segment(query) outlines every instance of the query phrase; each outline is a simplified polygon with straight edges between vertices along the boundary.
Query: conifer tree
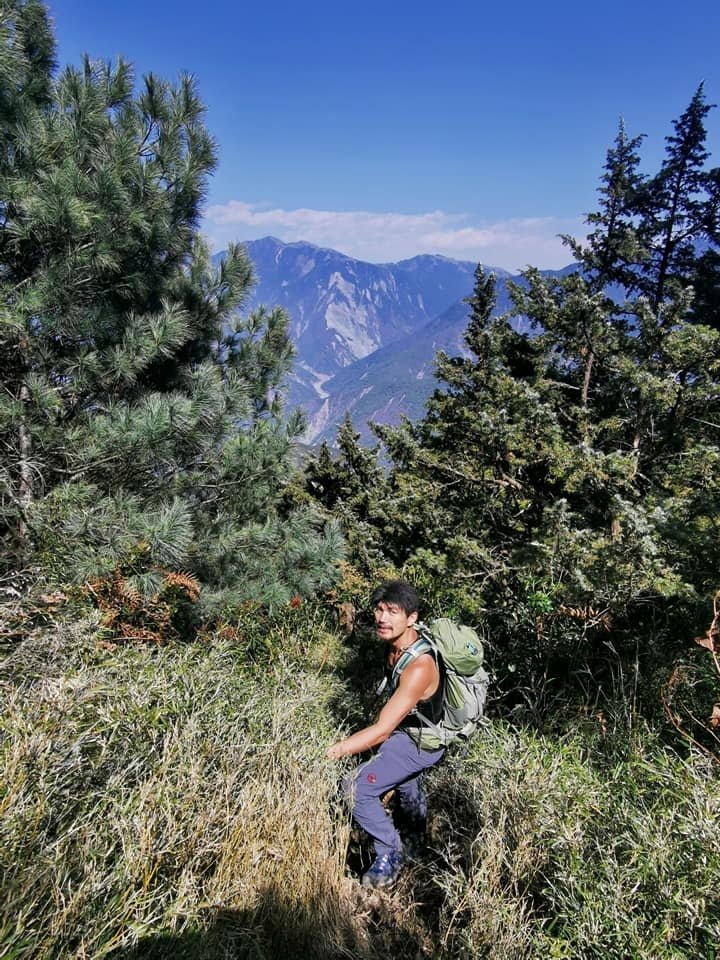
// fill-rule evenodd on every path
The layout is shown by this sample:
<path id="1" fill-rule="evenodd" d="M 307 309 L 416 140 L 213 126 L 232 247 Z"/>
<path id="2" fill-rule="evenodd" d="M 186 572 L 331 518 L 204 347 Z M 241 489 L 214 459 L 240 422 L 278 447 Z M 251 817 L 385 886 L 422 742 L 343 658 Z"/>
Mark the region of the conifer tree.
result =
<path id="1" fill-rule="evenodd" d="M 628 138 L 624 121 L 621 120 L 614 144 L 608 151 L 599 189 L 599 209 L 587 215 L 586 223 L 593 228 L 583 245 L 570 236 L 564 236 L 563 240 L 582 264 L 587 279 L 591 280 L 596 291 L 604 290 L 608 284 L 618 284 L 624 287 L 630 286 L 634 278 L 634 265 L 643 260 L 646 255 L 637 233 L 635 218 L 636 197 L 646 180 L 638 171 L 640 160 L 638 150 L 645 137 Z"/>
<path id="2" fill-rule="evenodd" d="M 595 228 L 583 245 L 569 236 L 563 238 L 573 251 L 587 278 L 593 279 L 598 291 L 614 283 L 617 295 L 646 296 L 656 314 L 664 302 L 688 287 L 693 286 L 695 304 L 691 316 L 703 323 L 717 326 L 720 280 L 718 261 L 720 246 L 720 168 L 705 168 L 709 157 L 705 119 L 713 107 L 705 101 L 704 87 L 701 83 L 683 114 L 673 123 L 674 133 L 666 139 L 666 156 L 658 173 L 650 178 L 638 172 L 639 147 L 645 137 L 629 138 L 622 121 L 614 146 L 609 150 L 600 189 L 600 210 L 587 216 L 587 223 Z"/>
<path id="3" fill-rule="evenodd" d="M 306 462 L 303 474 L 306 493 L 339 520 L 348 542 L 348 549 L 356 565 L 369 578 L 385 556 L 381 544 L 385 518 L 383 505 L 386 499 L 386 478 L 378 459 L 379 447 L 365 448 L 359 444 L 360 435 L 354 428 L 350 414 L 346 413 L 337 435 L 337 453 L 334 457 L 326 441 L 322 443 L 317 453 Z"/>
<path id="4" fill-rule="evenodd" d="M 695 274 L 698 242 L 705 241 L 716 247 L 720 244 L 719 199 L 714 188 L 718 172 L 705 169 L 707 158 L 705 118 L 712 108 L 705 100 L 704 89 L 701 83 L 683 114 L 673 123 L 674 133 L 666 138 L 666 155 L 659 172 L 645 183 L 636 198 L 636 211 L 640 218 L 639 234 L 649 259 L 638 272 L 634 288 L 648 297 L 653 310 L 658 311 L 665 298 L 692 282 Z"/>
<path id="5" fill-rule="evenodd" d="M 239 311 L 252 284 L 252 269 L 243 248 L 231 245 L 222 263 L 214 269 L 198 233 L 201 204 L 217 158 L 193 79 L 183 75 L 176 85 L 147 75 L 136 94 L 131 66 L 89 60 L 54 75 L 53 46 L 45 9 L 33 0 L 5 3 L 0 69 L 3 79 L 0 122 L 3 133 L 0 240 L 0 359 L 1 530 L 8 565 L 38 565 L 54 577 L 82 582 L 121 570 L 141 592 L 153 593 L 163 570 L 186 569 L 202 579 L 205 610 L 227 610 L 247 596 L 278 603 L 295 593 L 307 593 L 330 578 L 340 545 L 334 528 L 323 530 L 308 512 L 282 518 L 276 507 L 289 467 L 289 449 L 302 424 L 298 417 L 283 418 L 281 385 L 292 358 L 284 312 L 260 309 L 244 319 Z"/>
<path id="6" fill-rule="evenodd" d="M 716 585 L 720 553 L 717 529 L 720 501 L 717 423 L 720 388 L 720 338 L 693 299 L 692 281 L 698 261 L 689 257 L 692 242 L 711 221 L 710 195 L 698 145 L 704 135 L 685 115 L 675 126 L 677 139 L 694 136 L 692 175 L 676 176 L 673 228 L 659 214 L 676 161 L 666 160 L 661 176 L 649 178 L 639 173 L 638 138 L 630 139 L 622 128 L 607 158 L 598 212 L 588 217 L 593 229 L 586 244 L 571 243 L 581 268 L 564 276 L 546 276 L 531 268 L 512 290 L 514 313 L 529 320 L 533 333 L 516 333 L 507 318 L 492 318 L 493 279 L 478 267 L 462 357 L 437 356 L 438 385 L 420 422 L 375 428 L 393 463 L 373 515 L 383 517 L 381 544 L 393 561 L 418 583 L 435 608 L 482 620 L 501 653 L 522 669 L 517 676 L 526 683 L 586 666 L 593 650 L 603 657 L 605 630 L 613 629 L 614 650 L 639 644 L 638 620 L 649 613 L 687 617 Z M 706 115 L 700 91 L 689 111 L 699 121 Z M 645 221 L 639 210 L 654 193 L 655 213 Z M 658 646 L 643 652 L 643 663 L 651 671 Z M 693 203 L 702 183 L 702 217 Z"/>

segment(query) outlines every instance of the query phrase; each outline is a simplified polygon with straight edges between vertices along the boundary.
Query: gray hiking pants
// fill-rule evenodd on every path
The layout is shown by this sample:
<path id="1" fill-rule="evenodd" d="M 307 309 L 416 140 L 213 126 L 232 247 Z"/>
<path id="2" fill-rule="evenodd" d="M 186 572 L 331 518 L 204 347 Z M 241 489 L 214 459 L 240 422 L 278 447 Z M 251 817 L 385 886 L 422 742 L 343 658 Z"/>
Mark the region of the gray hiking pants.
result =
<path id="1" fill-rule="evenodd" d="M 427 812 L 426 798 L 422 785 L 423 772 L 439 762 L 445 750 L 421 750 L 406 732 L 397 730 L 379 748 L 376 754 L 343 780 L 342 790 L 356 823 L 368 833 L 374 842 L 376 856 L 402 849 L 401 837 L 381 801 L 382 796 L 394 788 L 397 793 L 402 816 L 416 829 L 423 829 Z"/>

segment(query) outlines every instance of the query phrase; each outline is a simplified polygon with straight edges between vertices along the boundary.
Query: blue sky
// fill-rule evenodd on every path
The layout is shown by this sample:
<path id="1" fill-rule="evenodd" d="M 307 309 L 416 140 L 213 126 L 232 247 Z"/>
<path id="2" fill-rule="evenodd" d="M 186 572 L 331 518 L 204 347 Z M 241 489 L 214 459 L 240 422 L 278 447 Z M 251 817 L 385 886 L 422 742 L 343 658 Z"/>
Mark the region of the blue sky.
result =
<path id="1" fill-rule="evenodd" d="M 151 71 L 172 80 L 182 70 L 194 74 L 207 109 L 207 124 L 219 144 L 220 164 L 209 189 L 203 227 L 215 251 L 227 243 L 271 234 L 287 241 L 303 239 L 377 263 L 429 252 L 514 269 L 526 266 L 559 267 L 571 259 L 556 237 L 559 232 L 583 233 L 583 215 L 594 208 L 601 167 L 622 115 L 630 135 L 647 134 L 642 153 L 646 172 L 654 173 L 663 158 L 664 138 L 702 80 L 710 103 L 720 102 L 720 2 L 695 0 L 691 3 L 606 0 L 602 4 L 515 2 L 391 2 L 233 2 L 50 0 L 61 63 L 77 63 L 82 53 L 111 61 L 121 54 L 135 64 L 138 75 Z M 708 143 L 714 165 L 720 164 L 720 108 L 708 116 Z"/>

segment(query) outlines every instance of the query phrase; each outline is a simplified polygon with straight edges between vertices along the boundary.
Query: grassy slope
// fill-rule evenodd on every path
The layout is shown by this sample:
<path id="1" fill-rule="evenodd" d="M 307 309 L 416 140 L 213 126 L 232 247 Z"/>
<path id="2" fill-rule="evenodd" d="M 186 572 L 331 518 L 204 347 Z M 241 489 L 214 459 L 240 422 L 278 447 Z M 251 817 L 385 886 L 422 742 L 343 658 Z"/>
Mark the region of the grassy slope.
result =
<path id="1" fill-rule="evenodd" d="M 277 625 L 251 663 L 243 638 L 185 646 L 108 650 L 97 642 L 91 622 L 36 634 L 11 651 L 2 666 L 2 792 L 0 796 L 0 957 L 81 958 L 359 957 L 618 958 L 711 958 L 719 941 L 720 783 L 705 759 L 682 760 L 644 735 L 609 736 L 592 723 L 554 740 L 496 722 L 485 730 L 464 759 L 445 762 L 431 777 L 431 846 L 425 861 L 410 868 L 392 893 L 368 894 L 344 874 L 344 856 L 350 830 L 335 801 L 339 768 L 322 757 L 339 721 L 359 707 L 337 679 L 347 655 L 318 612 Z"/>

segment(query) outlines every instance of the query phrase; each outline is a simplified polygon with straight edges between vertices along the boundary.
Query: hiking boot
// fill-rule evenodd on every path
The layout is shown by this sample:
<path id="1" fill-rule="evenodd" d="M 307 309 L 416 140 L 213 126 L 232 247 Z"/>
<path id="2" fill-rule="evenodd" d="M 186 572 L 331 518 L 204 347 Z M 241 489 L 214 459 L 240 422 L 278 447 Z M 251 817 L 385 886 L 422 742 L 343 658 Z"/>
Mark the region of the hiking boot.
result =
<path id="1" fill-rule="evenodd" d="M 403 851 L 397 850 L 382 855 L 376 858 L 371 866 L 364 874 L 361 881 L 362 887 L 379 888 L 388 886 L 394 883 L 400 874 L 404 861 Z"/>

